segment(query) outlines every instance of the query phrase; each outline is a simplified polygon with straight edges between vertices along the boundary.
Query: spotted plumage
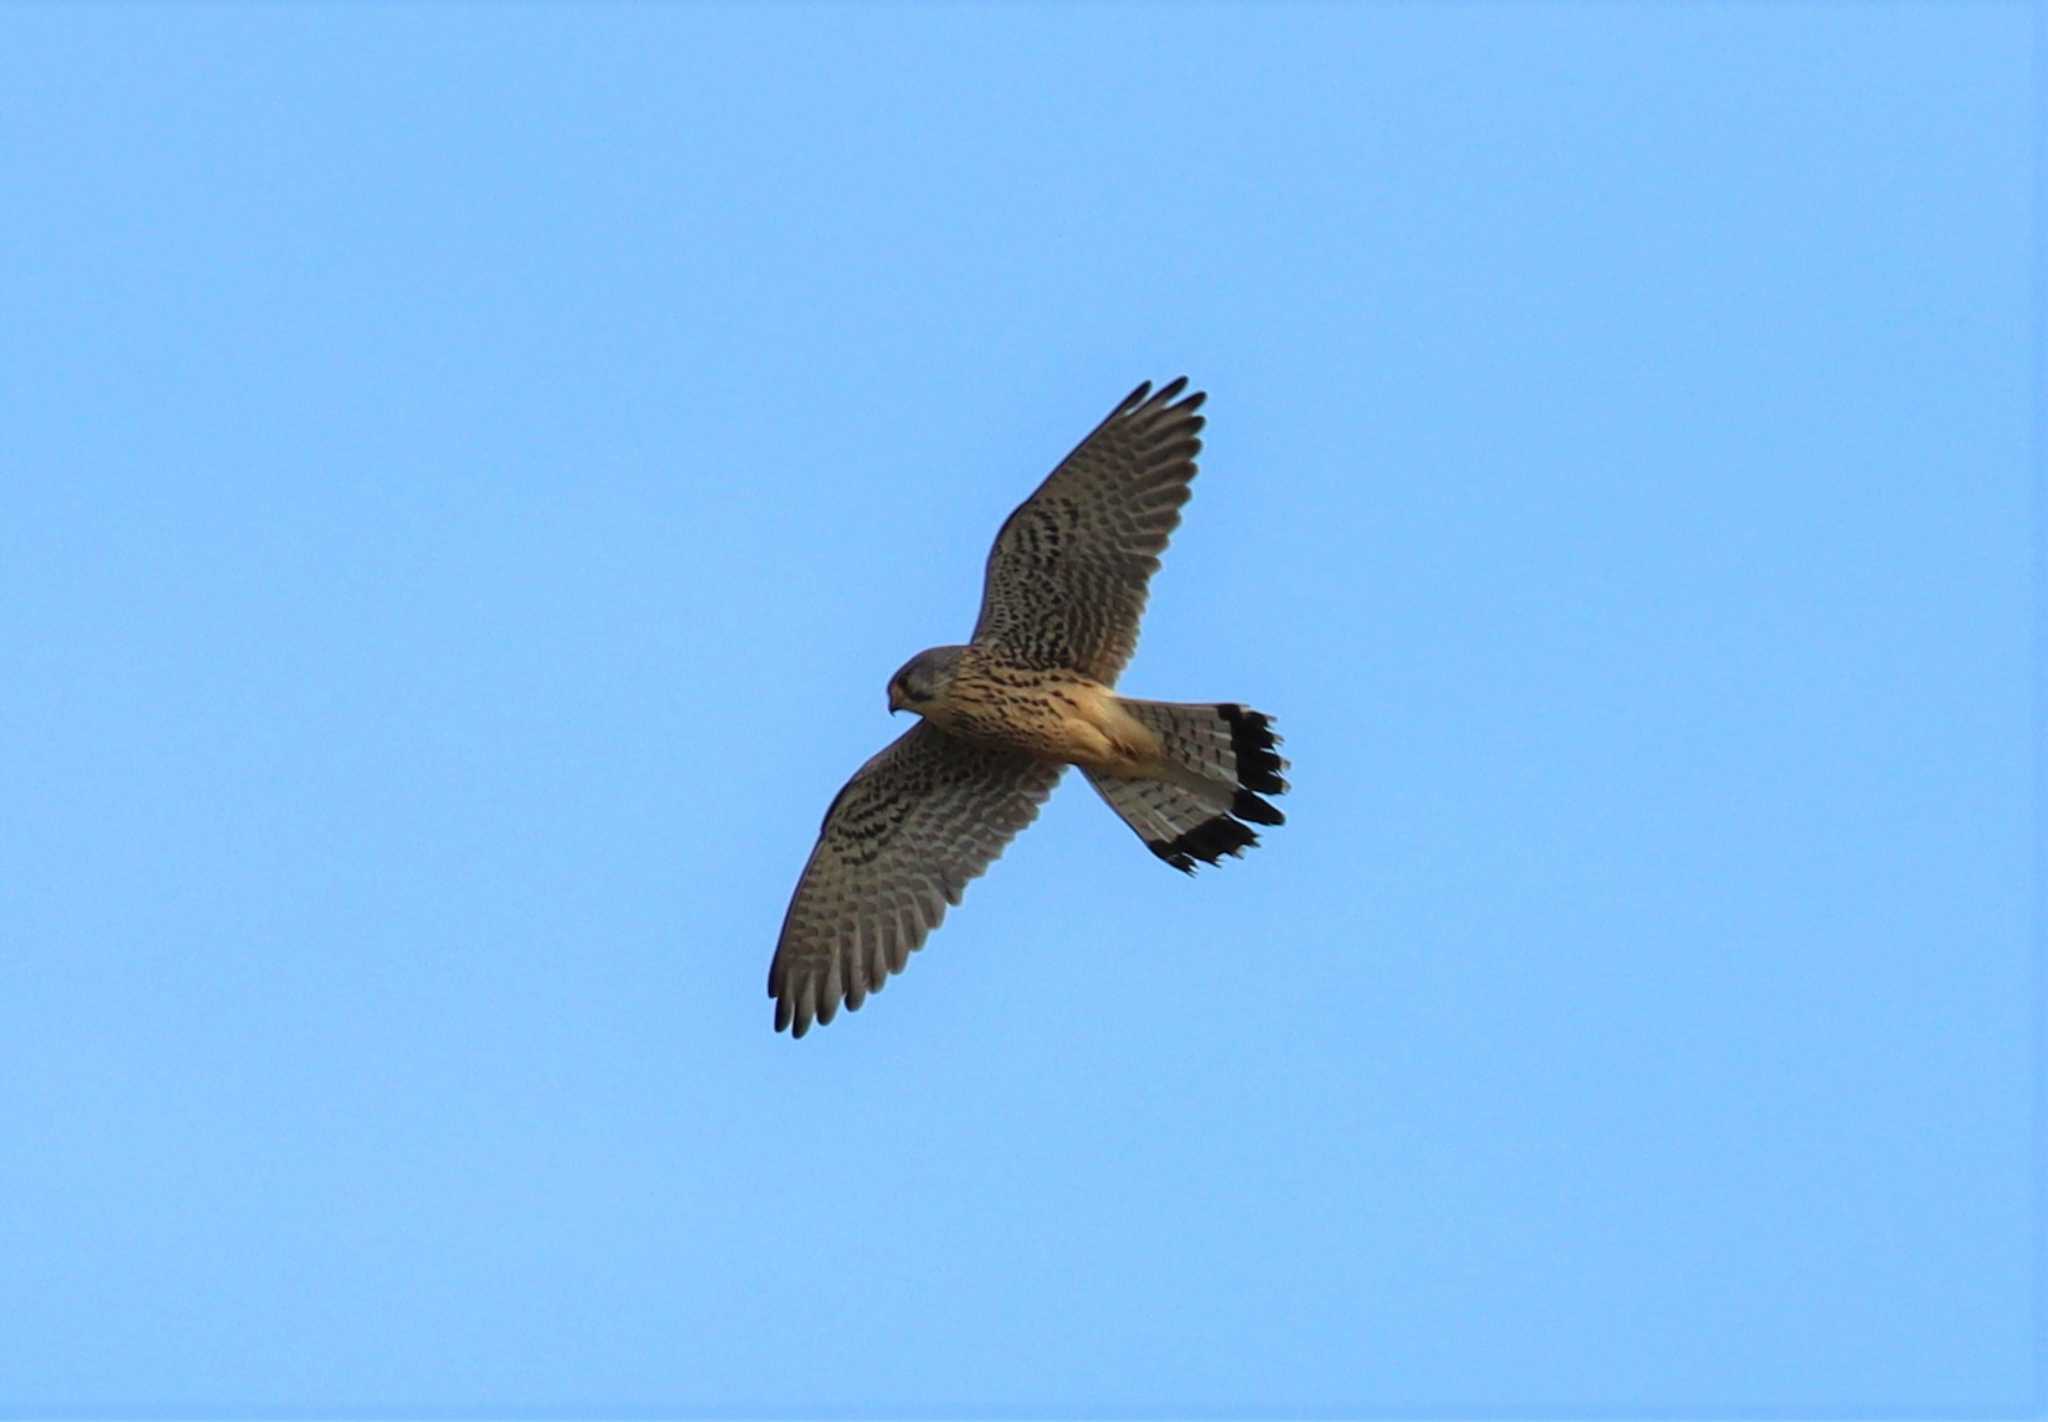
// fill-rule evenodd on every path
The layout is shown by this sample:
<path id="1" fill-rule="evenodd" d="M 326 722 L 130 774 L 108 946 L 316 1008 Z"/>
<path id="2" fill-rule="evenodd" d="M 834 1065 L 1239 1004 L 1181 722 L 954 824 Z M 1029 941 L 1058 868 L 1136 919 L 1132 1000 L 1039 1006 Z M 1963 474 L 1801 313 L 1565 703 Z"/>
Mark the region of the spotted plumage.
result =
<path id="1" fill-rule="evenodd" d="M 1157 703 L 1118 697 L 1111 688 L 1135 649 L 1149 584 L 1195 476 L 1204 397 L 1179 378 L 1156 391 L 1142 384 L 1106 418 L 1002 525 L 988 559 L 981 610 L 970 643 L 921 652 L 889 680 L 889 705 L 924 719 L 861 768 L 833 802 L 791 902 L 768 976 L 777 1027 L 798 1036 L 879 990 L 1038 809 L 1068 764 L 1075 764 L 1157 857 L 1187 873 L 1258 843 L 1252 824 L 1279 825 L 1285 817 L 1262 796 L 1287 789 L 1269 717 L 1234 703 Z"/>

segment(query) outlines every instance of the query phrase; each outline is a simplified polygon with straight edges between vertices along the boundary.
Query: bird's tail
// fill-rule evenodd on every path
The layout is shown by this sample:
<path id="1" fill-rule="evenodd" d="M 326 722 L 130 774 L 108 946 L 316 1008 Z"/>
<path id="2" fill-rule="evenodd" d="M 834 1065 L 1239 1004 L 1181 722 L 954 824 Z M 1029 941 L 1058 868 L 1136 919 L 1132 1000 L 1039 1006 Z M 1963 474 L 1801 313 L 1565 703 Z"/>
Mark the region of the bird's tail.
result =
<path id="1" fill-rule="evenodd" d="M 1236 856 L 1259 840 L 1246 822 L 1278 826 L 1285 816 L 1260 795 L 1284 793 L 1288 787 L 1280 773 L 1289 765 L 1275 751 L 1280 741 L 1266 715 L 1235 704 L 1157 702 L 1119 698 L 1121 708 L 1159 736 L 1163 763 L 1152 776 L 1124 777 L 1086 772 L 1092 785 L 1156 855 L 1177 868 L 1192 874 L 1196 859 L 1215 866 L 1224 854 Z"/>

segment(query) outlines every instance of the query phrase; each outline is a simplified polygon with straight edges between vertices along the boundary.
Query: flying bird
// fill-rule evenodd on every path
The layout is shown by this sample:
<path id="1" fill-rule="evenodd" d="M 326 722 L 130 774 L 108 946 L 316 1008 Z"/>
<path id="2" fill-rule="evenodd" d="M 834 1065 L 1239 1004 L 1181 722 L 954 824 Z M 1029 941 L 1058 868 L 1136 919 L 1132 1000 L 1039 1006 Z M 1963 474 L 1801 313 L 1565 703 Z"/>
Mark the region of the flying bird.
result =
<path id="1" fill-rule="evenodd" d="M 888 708 L 916 713 L 919 722 L 860 768 L 832 802 L 789 907 L 767 979 L 777 1028 L 801 1038 L 815 1022 L 830 1023 L 841 1004 L 854 1011 L 908 961 L 964 890 L 1032 820 L 1067 766 L 1074 765 L 1158 858 L 1189 874 L 1259 842 L 1251 825 L 1280 825 L 1284 815 L 1262 796 L 1287 790 L 1270 717 L 1239 704 L 1159 702 L 1120 697 L 1111 690 L 1135 648 L 1148 588 L 1196 473 L 1204 392 L 1186 394 L 1184 376 L 1153 392 L 1148 381 L 1125 398 L 1005 521 L 988 556 L 980 615 L 968 644 L 921 651 L 889 679 Z"/>

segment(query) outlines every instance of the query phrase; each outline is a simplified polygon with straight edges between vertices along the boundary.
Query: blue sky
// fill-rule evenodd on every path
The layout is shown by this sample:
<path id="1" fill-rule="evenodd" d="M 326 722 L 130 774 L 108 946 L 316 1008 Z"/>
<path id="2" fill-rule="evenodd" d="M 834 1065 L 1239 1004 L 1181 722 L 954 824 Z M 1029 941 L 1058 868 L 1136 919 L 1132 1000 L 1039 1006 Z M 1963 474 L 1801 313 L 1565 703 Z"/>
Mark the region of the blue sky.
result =
<path id="1" fill-rule="evenodd" d="M 1292 7 L 11 7 L 0 19 L 0 377 L 6 493 L 0 559 L 0 1412 L 827 1414 L 2012 1414 L 2036 1406 L 2034 715 L 2033 14 L 2026 6 L 1518 5 Z M 888 736 L 884 680 L 913 651 L 965 636 L 1000 519 L 1130 387 L 1185 372 L 1211 395 L 1202 477 L 1154 591 L 1130 694 L 1247 701 L 1276 715 L 1295 766 L 1288 824 L 1242 861 L 1183 880 L 1072 780 L 884 995 L 797 1044 L 770 1031 L 767 956 L 826 802 Z"/>

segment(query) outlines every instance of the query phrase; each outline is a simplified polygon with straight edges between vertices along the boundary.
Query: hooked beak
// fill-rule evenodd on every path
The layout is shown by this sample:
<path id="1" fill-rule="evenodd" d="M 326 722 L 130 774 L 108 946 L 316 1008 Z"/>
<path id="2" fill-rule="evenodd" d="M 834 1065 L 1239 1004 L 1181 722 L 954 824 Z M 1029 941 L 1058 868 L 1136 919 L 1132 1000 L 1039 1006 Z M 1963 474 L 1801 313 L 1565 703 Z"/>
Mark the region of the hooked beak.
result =
<path id="1" fill-rule="evenodd" d="M 899 700 L 896 690 L 892 687 L 888 695 L 888 703 L 889 713 L 893 716 L 904 708 Z"/>

